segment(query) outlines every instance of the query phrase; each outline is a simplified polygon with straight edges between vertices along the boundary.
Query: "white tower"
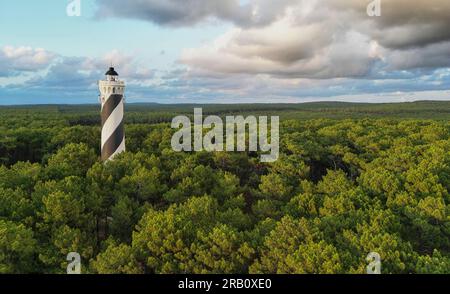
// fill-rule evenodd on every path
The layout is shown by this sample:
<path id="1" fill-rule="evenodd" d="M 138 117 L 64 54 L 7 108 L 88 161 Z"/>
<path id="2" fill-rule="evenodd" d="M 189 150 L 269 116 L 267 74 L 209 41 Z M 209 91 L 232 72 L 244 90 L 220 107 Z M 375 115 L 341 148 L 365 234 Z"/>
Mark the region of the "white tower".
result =
<path id="1" fill-rule="evenodd" d="M 108 161 L 113 159 L 116 155 L 125 151 L 124 113 L 124 99 L 125 85 L 124 81 L 119 80 L 117 73 L 112 66 L 106 73 L 106 80 L 99 81 L 100 96 L 102 107 L 101 113 L 102 121 L 101 150 L 103 161 Z"/>

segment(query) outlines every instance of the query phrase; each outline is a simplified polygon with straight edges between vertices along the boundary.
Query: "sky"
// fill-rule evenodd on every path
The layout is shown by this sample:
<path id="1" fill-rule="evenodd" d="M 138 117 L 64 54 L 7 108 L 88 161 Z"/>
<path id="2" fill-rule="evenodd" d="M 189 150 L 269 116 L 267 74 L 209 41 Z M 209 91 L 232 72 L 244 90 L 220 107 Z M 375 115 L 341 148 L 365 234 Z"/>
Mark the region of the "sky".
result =
<path id="1" fill-rule="evenodd" d="M 23 104 L 73 104 L 98 103 L 97 81 L 103 78 L 108 67 L 113 64 L 127 86 L 126 102 L 187 103 L 292 103 L 318 101 L 377 102 L 405 102 L 421 100 L 450 100 L 450 0 L 374 0 L 380 3 L 380 16 L 368 14 L 367 7 L 372 0 L 117 0 L 1 0 L 0 5 L 0 105 Z M 67 11 L 68 5 L 75 5 L 81 3 L 80 16 L 70 16 Z"/>

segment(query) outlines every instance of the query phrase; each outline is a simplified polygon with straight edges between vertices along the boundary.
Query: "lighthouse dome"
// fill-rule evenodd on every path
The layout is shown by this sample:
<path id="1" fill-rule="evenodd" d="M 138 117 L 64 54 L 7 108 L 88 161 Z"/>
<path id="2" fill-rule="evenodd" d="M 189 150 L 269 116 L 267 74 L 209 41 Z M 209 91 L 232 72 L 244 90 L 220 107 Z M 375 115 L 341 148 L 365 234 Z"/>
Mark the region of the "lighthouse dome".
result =
<path id="1" fill-rule="evenodd" d="M 107 71 L 105 75 L 114 76 L 118 76 L 118 74 L 115 70 L 114 67 L 110 67 L 108 71 Z"/>

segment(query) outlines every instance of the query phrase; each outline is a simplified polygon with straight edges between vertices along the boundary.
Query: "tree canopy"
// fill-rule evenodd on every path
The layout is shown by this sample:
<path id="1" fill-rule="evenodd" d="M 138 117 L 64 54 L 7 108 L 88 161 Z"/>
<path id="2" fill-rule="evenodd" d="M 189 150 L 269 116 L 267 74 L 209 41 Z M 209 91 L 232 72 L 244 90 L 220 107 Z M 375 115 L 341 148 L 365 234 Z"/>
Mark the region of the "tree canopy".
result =
<path id="1" fill-rule="evenodd" d="M 166 121 L 176 111 L 169 109 L 158 112 L 141 113 L 131 111 L 127 119 L 127 151 L 104 165 L 99 158 L 99 128 L 94 113 L 77 112 L 64 108 L 45 114 L 47 121 L 36 111 L 34 122 L 25 128 L 23 124 L 31 115 L 19 111 L 3 110 L 0 141 L 0 273 L 64 273 L 67 266 L 66 256 L 70 252 L 80 252 L 84 273 L 327 273 L 366 273 L 368 253 L 377 252 L 382 258 L 382 273 L 450 273 L 450 120 L 381 118 L 313 119 L 297 120 L 291 112 L 285 113 L 281 126 L 280 159 L 274 163 L 262 164 L 257 153 L 177 153 L 170 148 L 172 132 Z M 220 114 L 221 107 L 216 109 L 209 112 Z M 261 106 L 255 106 L 256 111 L 264 111 Z M 22 121 L 12 114 L 22 114 Z"/>

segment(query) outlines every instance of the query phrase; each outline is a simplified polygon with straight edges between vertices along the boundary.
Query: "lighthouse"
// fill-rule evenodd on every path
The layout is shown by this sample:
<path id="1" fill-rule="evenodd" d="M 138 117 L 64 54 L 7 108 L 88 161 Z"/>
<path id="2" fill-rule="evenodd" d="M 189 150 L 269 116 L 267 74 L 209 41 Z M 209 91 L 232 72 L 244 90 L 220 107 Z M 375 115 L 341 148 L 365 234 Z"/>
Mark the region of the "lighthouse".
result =
<path id="1" fill-rule="evenodd" d="M 106 73 L 106 79 L 98 82 L 100 92 L 102 128 L 101 139 L 101 156 L 103 161 L 110 161 L 117 155 L 125 151 L 124 113 L 124 99 L 125 85 L 124 81 L 119 80 L 119 75 L 112 66 Z"/>

